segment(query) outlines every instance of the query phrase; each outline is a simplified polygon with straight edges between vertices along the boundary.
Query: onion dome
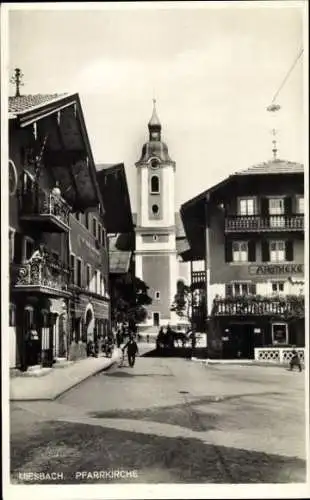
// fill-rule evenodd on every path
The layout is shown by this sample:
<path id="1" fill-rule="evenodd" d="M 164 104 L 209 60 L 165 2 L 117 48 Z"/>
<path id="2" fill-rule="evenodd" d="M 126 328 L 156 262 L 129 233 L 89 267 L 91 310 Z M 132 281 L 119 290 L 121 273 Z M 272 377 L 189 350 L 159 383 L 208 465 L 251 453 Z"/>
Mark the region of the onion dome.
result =
<path id="1" fill-rule="evenodd" d="M 156 107 L 156 101 L 154 98 L 153 103 L 153 112 L 148 124 L 149 134 L 149 141 L 143 145 L 141 158 L 138 163 L 142 163 L 147 162 L 150 158 L 155 157 L 159 159 L 164 162 L 170 162 L 172 161 L 168 153 L 168 148 L 166 144 L 161 141 L 161 124 L 157 114 Z"/>

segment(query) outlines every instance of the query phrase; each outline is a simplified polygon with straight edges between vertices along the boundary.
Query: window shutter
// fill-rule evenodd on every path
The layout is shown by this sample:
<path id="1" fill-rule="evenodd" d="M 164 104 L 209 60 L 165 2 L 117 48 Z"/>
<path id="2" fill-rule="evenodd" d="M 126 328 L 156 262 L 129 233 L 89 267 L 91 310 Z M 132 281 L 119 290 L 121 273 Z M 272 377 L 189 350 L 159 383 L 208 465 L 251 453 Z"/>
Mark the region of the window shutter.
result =
<path id="1" fill-rule="evenodd" d="M 226 240 L 225 245 L 225 261 L 227 262 L 231 262 L 232 260 L 232 242 L 228 240 Z"/>
<path id="2" fill-rule="evenodd" d="M 256 285 L 257 284 L 254 283 L 250 284 L 249 289 L 249 293 L 252 295 L 256 295 Z"/>
<path id="3" fill-rule="evenodd" d="M 232 285 L 230 284 L 225 284 L 225 296 L 228 297 L 232 297 L 233 293 L 232 292 Z"/>
<path id="4" fill-rule="evenodd" d="M 292 212 L 292 198 L 290 197 L 286 197 L 284 201 L 284 210 L 286 215 L 290 215 Z"/>
<path id="5" fill-rule="evenodd" d="M 248 261 L 251 262 L 255 262 L 256 260 L 256 243 L 254 240 L 250 240 L 248 243 Z"/>
<path id="6" fill-rule="evenodd" d="M 287 241 L 286 242 L 286 253 L 285 257 L 286 261 L 292 261 L 294 260 L 293 249 L 293 241 L 289 241 L 291 240 Z"/>
<path id="7" fill-rule="evenodd" d="M 264 216 L 268 216 L 269 212 L 269 203 L 267 198 L 261 198 L 261 215 Z"/>
<path id="8" fill-rule="evenodd" d="M 264 262 L 268 262 L 270 259 L 269 242 L 265 240 L 263 240 L 262 243 L 262 261 Z"/>

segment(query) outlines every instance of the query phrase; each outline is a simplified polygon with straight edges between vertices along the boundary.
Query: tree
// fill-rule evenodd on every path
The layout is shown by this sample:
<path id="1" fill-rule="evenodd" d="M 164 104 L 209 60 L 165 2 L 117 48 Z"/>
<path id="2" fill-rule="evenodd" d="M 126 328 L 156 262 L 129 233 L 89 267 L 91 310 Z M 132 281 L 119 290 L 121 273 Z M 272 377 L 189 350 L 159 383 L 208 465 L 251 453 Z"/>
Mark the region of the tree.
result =
<path id="1" fill-rule="evenodd" d="M 151 304 L 152 300 L 148 293 L 149 288 L 144 281 L 137 277 L 127 274 L 116 278 L 112 287 L 112 319 L 119 322 L 128 321 L 133 321 L 136 323 L 141 323 L 147 318 L 147 311 L 144 306 Z"/>
<path id="2" fill-rule="evenodd" d="M 175 295 L 174 300 L 171 306 L 170 310 L 175 312 L 180 318 L 184 318 L 189 319 L 190 315 L 191 301 L 191 288 L 185 284 L 182 280 L 177 280 L 177 291 Z"/>

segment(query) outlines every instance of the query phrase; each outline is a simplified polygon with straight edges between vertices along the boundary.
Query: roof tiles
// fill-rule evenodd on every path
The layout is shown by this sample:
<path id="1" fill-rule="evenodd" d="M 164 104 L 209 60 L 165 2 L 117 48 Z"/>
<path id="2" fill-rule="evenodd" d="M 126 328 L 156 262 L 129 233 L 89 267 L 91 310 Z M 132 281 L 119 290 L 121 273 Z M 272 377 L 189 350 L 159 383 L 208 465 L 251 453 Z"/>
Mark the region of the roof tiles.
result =
<path id="1" fill-rule="evenodd" d="M 56 93 L 54 94 L 45 94 L 27 95 L 23 95 L 18 97 L 14 96 L 9 96 L 9 113 L 16 114 L 23 113 L 32 109 L 33 108 L 39 107 L 62 98 L 68 95 L 67 93 L 58 94 Z"/>
<path id="2" fill-rule="evenodd" d="M 287 160 L 276 159 L 267 162 L 263 162 L 252 166 L 240 171 L 236 172 L 232 175 L 250 175 L 273 174 L 277 174 L 304 173 L 304 166 L 299 163 L 287 161 Z"/>

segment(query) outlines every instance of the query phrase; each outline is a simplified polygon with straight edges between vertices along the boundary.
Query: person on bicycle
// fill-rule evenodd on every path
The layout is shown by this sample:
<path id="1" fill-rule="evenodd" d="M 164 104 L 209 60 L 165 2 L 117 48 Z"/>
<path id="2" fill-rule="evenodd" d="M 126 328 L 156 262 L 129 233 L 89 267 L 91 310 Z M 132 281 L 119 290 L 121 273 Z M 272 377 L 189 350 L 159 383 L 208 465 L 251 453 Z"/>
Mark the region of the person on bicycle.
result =
<path id="1" fill-rule="evenodd" d="M 127 352 L 128 362 L 130 367 L 133 367 L 135 363 L 135 358 L 138 353 L 138 346 L 135 340 L 133 335 L 130 335 L 128 342 L 125 345 L 122 349 L 122 350 L 124 353 L 127 348 Z"/>

